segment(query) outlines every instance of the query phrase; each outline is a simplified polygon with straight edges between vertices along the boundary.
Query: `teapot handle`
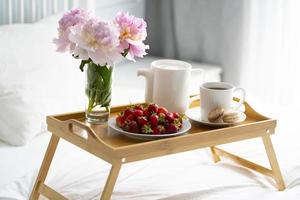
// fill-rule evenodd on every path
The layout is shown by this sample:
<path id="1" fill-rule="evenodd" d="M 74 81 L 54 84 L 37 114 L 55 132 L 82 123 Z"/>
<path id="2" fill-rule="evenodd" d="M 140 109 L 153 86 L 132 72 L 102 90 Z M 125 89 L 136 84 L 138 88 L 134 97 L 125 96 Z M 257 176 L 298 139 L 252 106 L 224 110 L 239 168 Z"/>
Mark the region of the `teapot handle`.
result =
<path id="1" fill-rule="evenodd" d="M 193 84 L 197 84 L 197 86 L 200 86 L 205 80 L 204 81 L 205 74 L 205 70 L 201 68 L 192 68 L 191 71 L 191 76 L 197 76 L 191 79 L 194 80 L 192 83 Z M 190 103 L 196 100 L 200 100 L 199 87 L 197 89 L 197 93 L 195 88 L 192 89 L 193 86 L 191 84 L 190 89 Z M 195 81 L 196 79 L 198 81 Z"/>
<path id="2" fill-rule="evenodd" d="M 199 75 L 200 73 L 200 79 L 203 83 L 204 81 L 205 70 L 201 68 L 193 68 L 191 69 L 191 73 L 192 77 L 194 75 Z"/>
<path id="3" fill-rule="evenodd" d="M 200 73 L 204 73 L 204 70 L 201 68 L 192 68 L 192 70 L 191 68 L 192 72 Z"/>

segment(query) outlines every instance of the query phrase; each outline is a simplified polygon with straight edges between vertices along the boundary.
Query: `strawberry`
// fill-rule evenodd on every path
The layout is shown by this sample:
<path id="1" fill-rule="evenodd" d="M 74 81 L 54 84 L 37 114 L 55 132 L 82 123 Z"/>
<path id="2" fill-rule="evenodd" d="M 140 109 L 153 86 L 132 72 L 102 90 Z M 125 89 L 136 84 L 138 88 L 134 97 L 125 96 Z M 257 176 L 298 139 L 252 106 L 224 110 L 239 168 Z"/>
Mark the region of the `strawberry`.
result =
<path id="1" fill-rule="evenodd" d="M 166 130 L 164 126 L 162 125 L 158 125 L 157 127 L 153 128 L 153 134 L 165 134 L 166 132 Z"/>
<path id="2" fill-rule="evenodd" d="M 127 121 L 125 127 L 124 125 L 124 130 L 129 132 L 138 133 L 139 131 L 139 127 L 136 121 Z"/>
<path id="3" fill-rule="evenodd" d="M 157 113 L 158 109 L 158 105 L 153 103 L 151 104 L 149 104 L 148 109 L 148 110 L 151 114 L 156 113 Z"/>
<path id="4" fill-rule="evenodd" d="M 150 125 L 147 124 L 145 125 L 141 128 L 142 133 L 146 134 L 150 134 L 154 132 L 153 131 Z"/>
<path id="5" fill-rule="evenodd" d="M 147 118 L 143 116 L 142 117 L 138 117 L 138 121 L 137 119 L 139 125 L 142 126 L 148 123 Z"/>
<path id="6" fill-rule="evenodd" d="M 171 123 L 170 125 L 169 123 L 166 129 L 166 132 L 169 133 L 176 133 L 178 130 L 175 124 Z"/>
<path id="7" fill-rule="evenodd" d="M 162 125 L 158 125 L 157 128 L 159 132 L 159 134 L 165 134 L 166 132 L 166 130 L 164 126 Z"/>
<path id="8" fill-rule="evenodd" d="M 126 131 L 137 133 L 152 134 L 156 134 L 175 133 L 179 131 L 182 127 L 182 123 L 183 117 L 179 113 L 175 112 L 170 112 L 164 107 L 158 107 L 158 104 L 151 103 L 147 107 L 143 107 L 143 105 L 133 105 L 122 112 L 120 112 L 116 119 L 116 125 Z"/>
<path id="9" fill-rule="evenodd" d="M 171 123 L 174 121 L 174 117 L 173 113 L 169 112 L 166 114 L 166 120 Z"/>
<path id="10" fill-rule="evenodd" d="M 134 121 L 134 116 L 135 115 L 131 114 L 129 115 L 125 118 L 125 114 L 124 116 L 125 120 L 128 121 Z"/>
<path id="11" fill-rule="evenodd" d="M 135 110 L 134 109 L 133 114 L 136 119 L 139 117 L 143 116 L 143 111 L 141 110 Z"/>
<path id="12" fill-rule="evenodd" d="M 149 118 L 150 123 L 152 127 L 156 127 L 158 124 L 158 116 L 156 114 L 152 114 Z"/>
<path id="13" fill-rule="evenodd" d="M 158 116 L 158 124 L 160 124 L 164 125 L 166 121 L 165 117 L 166 117 L 164 113 L 159 113 Z"/>
<path id="14" fill-rule="evenodd" d="M 178 118 L 174 119 L 173 123 L 176 127 L 178 130 L 182 128 L 182 119 L 181 118 Z"/>
<path id="15" fill-rule="evenodd" d="M 174 119 L 175 118 L 180 118 L 180 117 L 179 113 L 175 112 L 173 112 Z"/>
<path id="16" fill-rule="evenodd" d="M 182 127 L 182 122 L 181 121 L 179 125 L 178 126 L 180 130 Z"/>
<path id="17" fill-rule="evenodd" d="M 181 124 L 183 120 L 183 118 L 181 116 L 178 118 L 176 119 L 178 119 Z"/>
<path id="18" fill-rule="evenodd" d="M 130 115 L 134 114 L 133 113 L 133 110 L 129 108 L 128 108 L 124 111 L 124 115 L 125 119 Z"/>
<path id="19" fill-rule="evenodd" d="M 116 119 L 116 123 L 118 127 L 123 128 L 125 124 L 125 120 L 122 116 L 118 116 Z"/>
<path id="20" fill-rule="evenodd" d="M 135 105 L 134 108 L 135 110 L 139 110 L 143 111 L 143 106 L 141 105 Z"/>
<path id="21" fill-rule="evenodd" d="M 156 128 L 153 128 L 153 134 L 156 135 L 160 134 L 158 127 L 154 127 Z"/>
<path id="22" fill-rule="evenodd" d="M 144 109 L 143 114 L 144 116 L 148 118 L 150 115 L 150 113 L 148 109 Z"/>
<path id="23" fill-rule="evenodd" d="M 164 107 L 159 107 L 157 113 L 160 114 L 160 113 L 167 114 L 168 112 L 168 110 Z"/>

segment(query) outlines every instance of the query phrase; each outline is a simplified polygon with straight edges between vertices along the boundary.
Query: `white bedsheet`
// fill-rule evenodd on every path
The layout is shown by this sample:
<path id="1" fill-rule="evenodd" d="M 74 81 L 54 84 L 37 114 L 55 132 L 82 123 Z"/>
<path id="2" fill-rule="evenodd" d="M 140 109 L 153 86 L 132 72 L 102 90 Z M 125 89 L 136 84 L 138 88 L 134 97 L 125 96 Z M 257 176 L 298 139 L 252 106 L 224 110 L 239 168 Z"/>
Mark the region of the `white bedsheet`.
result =
<path id="1" fill-rule="evenodd" d="M 284 192 L 279 192 L 275 189 L 273 180 L 237 165 L 225 159 L 219 163 L 213 164 L 210 153 L 207 149 L 188 152 L 124 165 L 120 173 L 112 198 L 116 200 L 151 200 L 155 199 L 174 200 L 222 200 L 226 199 L 237 200 L 259 199 L 268 200 L 295 200 L 300 199 L 300 165 L 299 136 L 300 130 L 297 126 L 298 119 L 296 111 L 285 108 L 274 112 L 278 119 L 278 127 L 274 136 L 272 136 L 273 142 L 285 181 L 287 188 Z M 62 140 L 60 143 L 46 182 L 55 189 L 71 199 L 99 199 L 110 166 L 106 163 Z M 49 138 L 49 135 L 42 135 L 34 140 L 30 147 L 22 147 L 13 151 L 6 147 L 0 146 L 1 164 L 1 179 L 0 199 L 16 199 L 20 200 L 27 199 L 29 195 L 38 171 L 39 165 Z M 268 166 L 267 159 L 260 138 L 247 141 L 224 145 L 224 148 L 252 160 Z"/>

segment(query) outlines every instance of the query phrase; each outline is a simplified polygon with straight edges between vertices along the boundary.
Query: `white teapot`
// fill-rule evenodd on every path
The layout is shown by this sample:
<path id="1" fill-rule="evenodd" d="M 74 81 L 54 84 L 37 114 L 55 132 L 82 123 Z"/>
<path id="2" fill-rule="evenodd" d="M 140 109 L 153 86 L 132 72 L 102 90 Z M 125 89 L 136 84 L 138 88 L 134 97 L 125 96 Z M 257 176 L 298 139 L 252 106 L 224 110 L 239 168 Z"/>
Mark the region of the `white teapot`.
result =
<path id="1" fill-rule="evenodd" d="M 201 73 L 203 77 L 203 70 L 198 68 L 196 69 L 192 69 L 192 65 L 186 62 L 178 60 L 164 59 L 152 61 L 150 68 L 146 68 L 138 69 L 137 74 L 139 76 L 144 76 L 146 80 L 145 101 L 148 103 L 152 102 L 165 107 L 169 110 L 173 112 L 177 112 L 183 114 L 188 109 L 189 103 L 190 88 L 191 72 Z M 203 80 L 199 80 L 199 86 L 202 81 Z"/>

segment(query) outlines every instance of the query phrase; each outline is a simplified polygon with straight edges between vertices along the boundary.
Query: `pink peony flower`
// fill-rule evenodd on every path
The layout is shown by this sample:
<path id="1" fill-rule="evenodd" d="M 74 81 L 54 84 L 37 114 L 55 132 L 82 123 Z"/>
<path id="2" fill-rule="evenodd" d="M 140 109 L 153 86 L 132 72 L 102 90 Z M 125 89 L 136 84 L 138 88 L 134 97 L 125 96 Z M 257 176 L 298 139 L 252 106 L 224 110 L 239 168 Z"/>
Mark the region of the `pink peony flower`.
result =
<path id="1" fill-rule="evenodd" d="M 125 56 L 130 60 L 134 61 L 134 57 L 143 57 L 146 53 L 146 49 L 149 49 L 149 46 L 144 44 L 147 35 L 146 28 L 146 23 L 142 18 L 138 18 L 123 12 L 119 12 L 112 23 L 97 20 L 97 19 L 90 16 L 89 13 L 79 9 L 73 9 L 65 14 L 59 21 L 58 38 L 54 38 L 54 42 L 57 46 L 57 51 L 62 52 L 68 51 L 76 57 L 88 63 L 91 59 L 94 63 L 102 66 L 107 64 L 111 66 L 118 60 Z"/>
<path id="2" fill-rule="evenodd" d="M 147 54 L 145 49 L 149 49 L 149 46 L 144 44 L 143 42 L 146 38 L 147 34 L 146 29 L 147 25 L 145 21 L 141 18 L 136 17 L 123 12 L 119 12 L 116 17 L 114 21 L 118 26 L 119 27 L 120 35 L 119 40 L 120 38 L 120 46 L 123 50 L 127 50 L 128 48 L 128 53 L 126 57 L 131 60 L 135 60 L 134 59 L 135 56 L 140 57 L 142 57 Z"/>
<path id="3" fill-rule="evenodd" d="M 64 15 L 59 21 L 59 26 L 58 30 L 59 34 L 57 39 L 56 37 L 53 41 L 57 46 L 57 51 L 62 52 L 70 51 L 71 53 L 74 51 L 76 44 L 73 43 L 69 40 L 70 28 L 76 25 L 84 23 L 88 20 L 90 19 L 90 15 L 86 11 L 78 9 L 74 9 L 70 11 L 64 14 Z"/>
<path id="4" fill-rule="evenodd" d="M 120 44 L 119 39 L 120 33 L 116 26 L 111 23 L 94 19 L 90 19 L 90 20 L 83 24 L 79 24 L 73 27 L 71 27 L 69 37 L 70 41 L 77 44 L 74 50 L 74 55 L 79 57 L 80 59 L 85 60 L 91 58 L 94 63 L 103 66 L 107 64 L 113 67 L 114 62 L 122 58 L 121 54 L 122 50 L 119 47 Z"/>

